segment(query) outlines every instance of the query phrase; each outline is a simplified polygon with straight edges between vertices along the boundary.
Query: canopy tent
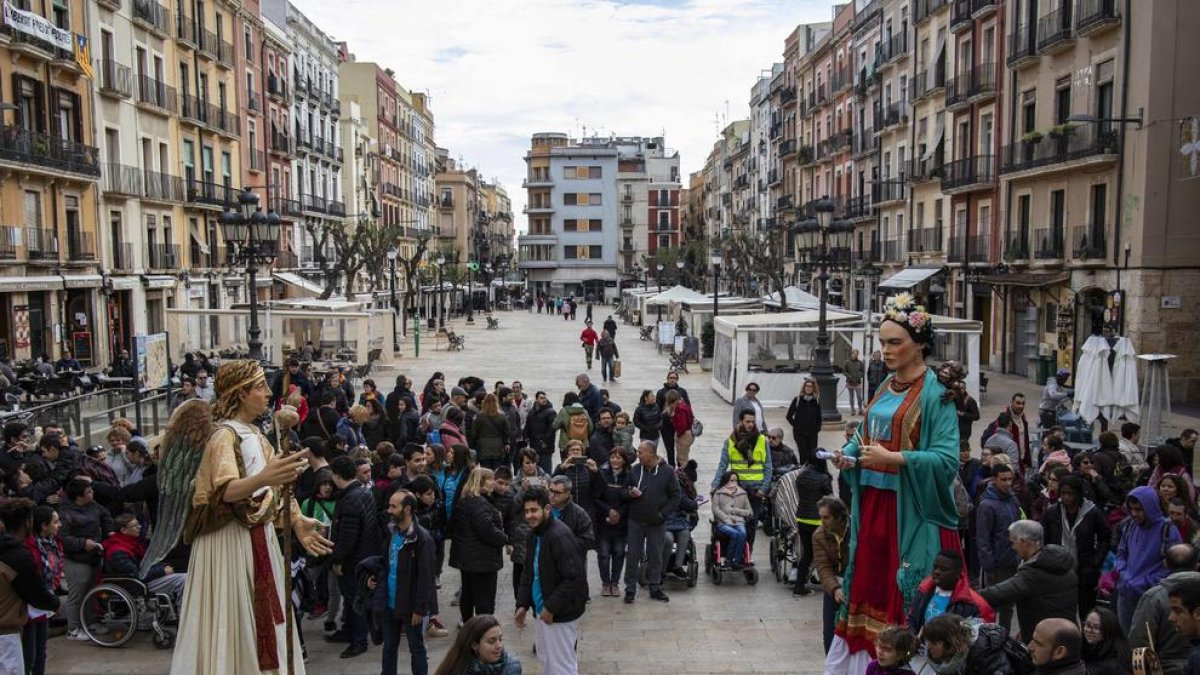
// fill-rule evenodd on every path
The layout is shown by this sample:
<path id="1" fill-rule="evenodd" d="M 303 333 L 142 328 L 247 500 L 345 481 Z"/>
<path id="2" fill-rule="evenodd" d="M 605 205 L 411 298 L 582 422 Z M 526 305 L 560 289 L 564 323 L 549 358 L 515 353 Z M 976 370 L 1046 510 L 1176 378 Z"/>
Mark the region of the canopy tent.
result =
<path id="1" fill-rule="evenodd" d="M 700 336 L 704 325 L 712 321 L 713 307 L 713 298 L 709 295 L 705 301 L 692 303 L 688 302 L 677 303 L 678 317 L 673 318 L 683 318 L 688 327 L 689 335 L 694 336 Z M 763 310 L 762 302 L 756 299 L 737 296 L 728 296 L 718 295 L 717 301 L 718 315 L 734 315 L 761 314 Z"/>
<path id="2" fill-rule="evenodd" d="M 711 301 L 711 297 L 677 284 L 676 286 L 655 295 L 646 300 L 646 307 L 668 306 L 672 303 L 690 302 L 691 303 L 702 302 L 707 299 Z"/>
<path id="3" fill-rule="evenodd" d="M 627 311 L 630 318 L 630 322 L 636 325 L 641 323 L 646 313 L 646 300 L 659 294 L 658 289 L 648 289 L 632 287 L 623 290 L 621 303 L 623 308 Z"/>
<path id="4" fill-rule="evenodd" d="M 711 383 L 712 389 L 730 403 L 741 394 L 746 382 L 753 381 L 760 386 L 759 399 L 765 405 L 780 406 L 788 404 L 810 374 L 819 324 L 819 310 L 717 317 Z M 859 349 L 864 356 L 871 347 L 872 336 L 877 332 L 879 316 L 831 308 L 826 311 L 831 340 L 831 360 L 837 372 L 839 405 L 848 405 L 848 398 L 839 368 L 848 358 L 851 349 Z M 965 350 L 964 364 L 968 370 L 967 387 L 972 396 L 979 398 L 979 353 L 982 328 L 981 322 L 934 315 L 933 324 L 939 336 L 931 362 L 939 360 L 941 355 Z M 955 340 L 965 341 L 964 350 L 953 349 Z"/>
<path id="5" fill-rule="evenodd" d="M 299 290 L 312 295 L 317 296 L 324 292 L 324 287 L 320 284 L 316 282 L 305 278 L 299 274 L 292 272 L 277 272 L 273 274 L 274 279 Z"/>
<path id="6" fill-rule="evenodd" d="M 895 274 L 888 278 L 881 281 L 878 286 L 878 290 L 893 289 L 897 289 L 906 290 L 926 280 L 930 277 L 942 271 L 943 267 L 908 267 Z"/>
<path id="7" fill-rule="evenodd" d="M 800 311 L 820 308 L 820 298 L 795 286 L 789 286 L 784 289 L 788 310 Z M 775 291 L 762 298 L 764 305 L 776 308 L 780 308 L 779 292 Z"/>

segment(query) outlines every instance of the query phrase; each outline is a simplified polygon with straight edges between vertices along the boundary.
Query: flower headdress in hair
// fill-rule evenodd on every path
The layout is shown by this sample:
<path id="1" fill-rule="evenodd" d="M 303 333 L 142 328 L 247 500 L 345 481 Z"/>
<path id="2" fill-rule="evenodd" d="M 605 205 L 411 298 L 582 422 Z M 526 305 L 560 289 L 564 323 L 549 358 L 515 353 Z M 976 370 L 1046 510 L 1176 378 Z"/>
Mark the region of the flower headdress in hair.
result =
<path id="1" fill-rule="evenodd" d="M 932 337 L 932 316 L 923 305 L 918 304 L 912 294 L 904 292 L 886 299 L 883 317 L 907 328 L 913 336 Z"/>

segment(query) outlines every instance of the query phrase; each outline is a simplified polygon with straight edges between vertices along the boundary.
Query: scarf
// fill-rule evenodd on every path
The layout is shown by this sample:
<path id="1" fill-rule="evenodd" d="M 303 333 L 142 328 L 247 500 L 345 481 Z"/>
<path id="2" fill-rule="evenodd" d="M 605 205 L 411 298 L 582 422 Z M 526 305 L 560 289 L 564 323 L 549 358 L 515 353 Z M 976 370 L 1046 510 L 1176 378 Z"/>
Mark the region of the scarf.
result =
<path id="1" fill-rule="evenodd" d="M 38 550 L 42 568 L 41 572 L 43 579 L 51 590 L 57 590 L 63 571 L 63 552 L 57 538 L 34 537 Z"/>
<path id="2" fill-rule="evenodd" d="M 753 464 L 753 452 L 760 435 L 758 429 L 748 432 L 740 428 L 734 431 L 733 438 L 735 447 L 746 461 L 748 465 Z"/>
<path id="3" fill-rule="evenodd" d="M 508 670 L 511 658 L 506 651 L 503 651 L 500 659 L 496 663 L 490 664 L 484 663 L 477 658 L 473 658 L 467 670 L 468 675 L 503 675 Z"/>
<path id="4" fill-rule="evenodd" d="M 965 671 L 967 652 L 956 653 L 950 660 L 940 664 L 928 660 L 926 664 L 936 675 L 959 675 Z M 926 671 L 922 668 L 922 674 Z"/>

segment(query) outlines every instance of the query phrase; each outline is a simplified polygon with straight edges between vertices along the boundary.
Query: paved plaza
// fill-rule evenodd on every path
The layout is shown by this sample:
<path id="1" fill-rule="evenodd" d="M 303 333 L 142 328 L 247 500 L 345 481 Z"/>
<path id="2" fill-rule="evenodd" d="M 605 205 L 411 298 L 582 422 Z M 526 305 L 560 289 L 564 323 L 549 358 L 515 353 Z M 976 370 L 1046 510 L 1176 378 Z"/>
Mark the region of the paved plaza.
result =
<path id="1" fill-rule="evenodd" d="M 634 605 L 624 605 L 620 598 L 600 597 L 594 552 L 588 557 L 592 599 L 578 629 L 581 673 L 820 673 L 822 669 L 820 594 L 794 600 L 789 588 L 777 583 L 770 575 L 762 537 L 755 557 L 764 574 L 754 588 L 731 576 L 719 587 L 702 575 L 695 589 L 670 581 L 664 587 L 672 600 L 667 604 L 651 601 L 643 591 Z M 585 364 L 578 336 L 583 327 L 583 307 L 576 322 L 521 312 L 500 312 L 500 330 L 486 330 L 482 317 L 474 327 L 457 320 L 453 328 L 467 337 L 464 352 L 435 351 L 431 342 L 423 340 L 421 358 L 411 359 L 411 343 L 406 343 L 398 369 L 374 375 L 383 390 L 391 390 L 394 375 L 403 372 L 414 380 L 418 391 L 433 371 L 443 371 L 450 382 L 470 373 L 488 381 L 520 379 L 529 393 L 545 389 L 556 407 Z M 57 637 L 50 642 L 48 673 L 166 673 L 171 654 L 152 647 L 149 634 L 140 634 L 124 648 L 110 651 Z M 719 447 L 729 430 L 731 408 L 708 387 L 709 376 L 694 365 L 681 379 L 706 430 L 691 452 L 699 463 L 700 489 L 704 493 L 716 467 Z M 635 327 L 621 326 L 617 336 L 625 377 L 609 388 L 613 399 L 631 412 L 642 389 L 661 387 L 668 360 L 649 342 L 639 341 Z M 310 657 L 307 671 L 321 675 L 379 673 L 379 647 L 357 658 L 344 660 L 338 656 L 344 646 L 325 643 L 321 638 L 321 622 L 305 621 Z M 540 673 L 533 650 L 533 629 L 518 630 L 511 620 L 513 602 L 508 566 L 500 574 L 498 604 L 508 649 L 520 657 L 527 673 Z M 993 418 L 1016 386 L 1033 396 L 1037 387 L 1011 378 L 992 376 L 991 393 L 984 398 L 983 419 Z M 442 619 L 452 628 L 459 615 L 450 602 L 457 585 L 457 572 L 447 569 L 440 596 Z M 428 640 L 431 673 L 454 637 Z M 701 510 L 701 525 L 694 531 L 700 551 L 708 540 L 708 505 Z M 767 412 L 772 426 L 785 426 L 783 408 Z M 841 434 L 826 432 L 822 441 L 831 448 Z M 402 644 L 400 670 L 407 673 L 407 654 Z M 608 315 L 597 307 L 595 318 L 597 325 Z M 599 364 L 590 372 L 599 379 Z"/>

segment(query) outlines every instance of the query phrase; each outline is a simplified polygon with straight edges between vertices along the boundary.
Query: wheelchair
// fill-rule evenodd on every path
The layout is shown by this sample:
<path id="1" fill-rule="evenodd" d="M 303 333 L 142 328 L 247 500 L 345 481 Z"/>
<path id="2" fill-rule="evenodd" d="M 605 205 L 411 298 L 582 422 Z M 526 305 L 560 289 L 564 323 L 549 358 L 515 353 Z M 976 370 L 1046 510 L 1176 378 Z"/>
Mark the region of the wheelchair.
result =
<path id="1" fill-rule="evenodd" d="M 738 569 L 733 566 L 728 555 L 729 540 L 726 536 L 720 533 L 715 520 L 710 520 L 711 541 L 706 545 L 705 562 L 705 571 L 714 585 L 723 585 L 725 573 L 741 573 L 748 585 L 756 585 L 760 576 L 751 559 L 752 549 L 748 539 L 746 544 L 745 559 L 745 567 Z"/>
<path id="2" fill-rule="evenodd" d="M 672 581 L 683 581 L 688 588 L 694 588 L 697 584 L 699 576 L 699 562 L 694 538 L 689 540 L 683 567 L 687 575 L 682 577 L 667 572 L 668 563 L 674 560 L 675 548 L 675 543 L 673 539 L 667 542 L 663 555 L 663 563 L 664 569 L 662 577 L 663 582 Z M 647 587 L 647 566 L 645 558 L 643 558 L 639 570 L 638 582 L 641 587 Z"/>
<path id="3" fill-rule="evenodd" d="M 81 628 L 90 639 L 99 646 L 111 648 L 120 647 L 129 641 L 137 631 L 153 631 L 153 645 L 160 649 L 171 649 L 175 643 L 175 632 L 167 627 L 178 623 L 178 617 L 173 599 L 167 594 L 150 592 L 145 583 L 135 578 L 108 578 L 87 593 L 81 605 Z"/>
<path id="4" fill-rule="evenodd" d="M 789 523 L 778 518 L 773 509 L 769 509 L 769 519 L 772 522 L 769 553 L 770 570 L 779 583 L 787 583 L 790 571 L 795 568 L 800 555 L 798 538 L 795 523 Z"/>

